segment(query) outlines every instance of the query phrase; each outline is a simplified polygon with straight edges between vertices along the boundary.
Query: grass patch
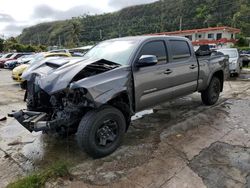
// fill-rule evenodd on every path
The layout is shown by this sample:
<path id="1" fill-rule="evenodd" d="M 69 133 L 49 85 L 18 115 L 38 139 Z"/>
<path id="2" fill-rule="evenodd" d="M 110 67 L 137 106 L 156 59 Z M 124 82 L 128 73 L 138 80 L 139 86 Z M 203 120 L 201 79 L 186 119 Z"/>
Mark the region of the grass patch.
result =
<path id="1" fill-rule="evenodd" d="M 59 177 L 69 177 L 70 175 L 68 168 L 68 166 L 66 163 L 58 162 L 57 163 L 46 169 L 41 171 L 42 172 L 37 172 L 33 174 L 18 180 L 15 182 L 11 183 L 6 187 L 9 188 L 37 188 L 44 187 L 45 184 L 48 180 L 55 179 Z"/>

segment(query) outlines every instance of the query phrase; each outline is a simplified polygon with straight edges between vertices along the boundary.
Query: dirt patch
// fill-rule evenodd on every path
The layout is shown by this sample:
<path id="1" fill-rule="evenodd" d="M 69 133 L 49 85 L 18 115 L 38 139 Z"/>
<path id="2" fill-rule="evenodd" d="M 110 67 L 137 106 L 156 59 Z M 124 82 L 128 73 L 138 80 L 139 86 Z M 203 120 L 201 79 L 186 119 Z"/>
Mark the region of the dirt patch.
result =
<path id="1" fill-rule="evenodd" d="M 250 148 L 246 148 L 241 146 L 235 146 L 220 142 L 216 142 L 209 147 L 201 151 L 201 153 L 193 159 L 191 161 L 189 165 L 192 169 L 195 172 L 202 178 L 207 187 L 211 188 L 218 187 L 247 187 L 247 183 L 249 186 L 250 164 Z"/>

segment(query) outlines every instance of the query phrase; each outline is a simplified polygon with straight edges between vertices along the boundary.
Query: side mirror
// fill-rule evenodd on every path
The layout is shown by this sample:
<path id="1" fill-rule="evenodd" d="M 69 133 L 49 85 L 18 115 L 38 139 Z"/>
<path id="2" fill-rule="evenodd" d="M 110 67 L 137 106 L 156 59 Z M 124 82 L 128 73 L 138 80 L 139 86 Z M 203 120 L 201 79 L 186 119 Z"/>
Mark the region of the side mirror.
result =
<path id="1" fill-rule="evenodd" d="M 143 67 L 156 65 L 158 62 L 158 60 L 156 56 L 154 55 L 142 55 L 136 64 L 137 67 Z"/>

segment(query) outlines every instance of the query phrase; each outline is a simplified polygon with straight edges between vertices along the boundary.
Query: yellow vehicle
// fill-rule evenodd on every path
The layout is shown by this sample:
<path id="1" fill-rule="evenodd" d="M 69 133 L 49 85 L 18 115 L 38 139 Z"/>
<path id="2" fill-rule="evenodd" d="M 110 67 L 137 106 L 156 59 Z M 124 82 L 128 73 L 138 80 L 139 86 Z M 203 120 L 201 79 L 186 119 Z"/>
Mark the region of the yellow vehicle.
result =
<path id="1" fill-rule="evenodd" d="M 32 63 L 36 62 L 45 58 L 52 57 L 72 57 L 70 53 L 40 53 L 36 55 L 35 55 L 33 60 L 32 60 L 29 62 L 25 64 L 21 64 L 21 65 L 13 69 L 12 74 L 12 79 L 15 81 L 20 83 L 22 88 L 23 88 L 25 84 L 24 85 L 25 79 L 24 81 L 21 77 L 24 71 L 29 67 L 30 63 Z"/>

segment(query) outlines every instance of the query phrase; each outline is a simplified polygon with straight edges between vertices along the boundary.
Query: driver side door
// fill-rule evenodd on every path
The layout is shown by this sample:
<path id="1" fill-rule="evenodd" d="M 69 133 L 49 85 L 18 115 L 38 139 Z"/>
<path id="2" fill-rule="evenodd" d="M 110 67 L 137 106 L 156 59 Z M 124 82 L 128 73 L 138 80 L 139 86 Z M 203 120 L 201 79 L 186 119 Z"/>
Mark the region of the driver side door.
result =
<path id="1" fill-rule="evenodd" d="M 163 102 L 170 98 L 171 98 L 171 92 L 168 92 L 169 84 L 167 80 L 168 71 L 168 67 L 167 63 L 168 59 L 167 53 L 166 44 L 164 40 L 159 40 L 155 41 L 151 41 L 144 44 L 141 48 L 139 54 L 136 59 L 135 63 L 139 60 L 141 56 L 146 55 L 155 55 L 159 61 L 156 65 L 143 67 L 135 67 L 133 74 L 134 77 L 135 93 L 136 111 L 140 111 L 154 106 Z"/>

